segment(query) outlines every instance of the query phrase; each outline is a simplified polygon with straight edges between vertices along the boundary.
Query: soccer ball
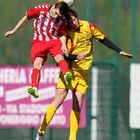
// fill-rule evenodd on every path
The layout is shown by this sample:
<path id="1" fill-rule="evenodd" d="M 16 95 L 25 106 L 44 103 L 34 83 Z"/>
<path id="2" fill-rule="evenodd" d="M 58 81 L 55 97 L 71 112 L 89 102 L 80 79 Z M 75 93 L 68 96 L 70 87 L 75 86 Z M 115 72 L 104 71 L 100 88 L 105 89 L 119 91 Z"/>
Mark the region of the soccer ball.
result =
<path id="1" fill-rule="evenodd" d="M 70 6 L 74 5 L 73 4 L 73 1 L 75 0 L 62 0 Z"/>

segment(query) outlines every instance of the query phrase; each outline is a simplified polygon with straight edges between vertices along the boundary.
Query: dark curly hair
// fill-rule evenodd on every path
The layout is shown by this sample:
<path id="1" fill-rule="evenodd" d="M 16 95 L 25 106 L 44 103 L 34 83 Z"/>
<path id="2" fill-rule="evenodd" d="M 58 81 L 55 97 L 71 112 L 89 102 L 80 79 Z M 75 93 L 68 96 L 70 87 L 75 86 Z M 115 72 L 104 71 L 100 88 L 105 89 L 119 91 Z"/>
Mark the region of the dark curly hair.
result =
<path id="1" fill-rule="evenodd" d="M 69 9 L 69 10 L 67 14 L 65 16 L 66 20 L 69 21 L 70 17 L 73 16 L 77 18 L 78 16 L 77 12 L 70 8 Z"/>
<path id="2" fill-rule="evenodd" d="M 66 16 L 67 15 L 69 11 L 69 7 L 68 4 L 62 1 L 63 2 L 59 2 L 55 4 L 55 8 L 59 8 L 60 14 L 64 16 Z"/>

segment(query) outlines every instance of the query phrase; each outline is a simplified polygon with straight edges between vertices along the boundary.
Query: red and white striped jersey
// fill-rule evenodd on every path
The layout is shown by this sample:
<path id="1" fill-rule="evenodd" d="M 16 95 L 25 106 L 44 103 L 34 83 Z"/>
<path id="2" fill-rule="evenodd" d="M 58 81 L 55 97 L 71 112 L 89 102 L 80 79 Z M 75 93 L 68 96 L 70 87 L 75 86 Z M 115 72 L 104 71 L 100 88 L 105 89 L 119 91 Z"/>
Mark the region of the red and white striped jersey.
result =
<path id="1" fill-rule="evenodd" d="M 66 35 L 66 21 L 64 17 L 57 18 L 55 19 L 50 16 L 49 9 L 50 9 L 52 5 L 50 4 L 44 3 L 44 4 L 36 6 L 35 8 L 31 9 L 26 12 L 29 19 L 35 18 L 34 23 L 34 36 L 33 40 L 46 41 L 48 41 L 52 39 L 56 39 L 58 38 L 60 33 L 63 35 Z"/>

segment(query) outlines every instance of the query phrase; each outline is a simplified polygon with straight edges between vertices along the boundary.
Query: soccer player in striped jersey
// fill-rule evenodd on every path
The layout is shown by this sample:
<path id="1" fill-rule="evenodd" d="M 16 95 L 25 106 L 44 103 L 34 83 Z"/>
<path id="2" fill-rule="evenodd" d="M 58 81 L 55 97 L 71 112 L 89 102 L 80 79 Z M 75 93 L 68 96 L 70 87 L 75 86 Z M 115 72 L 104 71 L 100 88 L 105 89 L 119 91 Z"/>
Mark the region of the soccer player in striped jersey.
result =
<path id="1" fill-rule="evenodd" d="M 91 23 L 87 21 L 80 20 L 77 18 L 77 14 L 75 11 L 71 10 L 69 14 L 68 24 L 70 28 L 69 28 L 67 33 L 68 35 L 68 45 L 67 43 L 69 53 L 75 55 L 75 59 L 79 59 L 77 60 L 73 60 L 71 64 L 71 70 L 73 74 L 73 78 L 71 82 L 71 87 L 68 87 L 65 83 L 65 82 L 63 77 L 61 73 L 58 80 L 56 95 L 54 100 L 48 106 L 47 111 L 44 117 L 44 119 L 38 131 L 37 135 L 36 140 L 42 140 L 47 127 L 52 119 L 56 111 L 63 102 L 65 98 L 67 95 L 69 89 L 73 90 L 72 91 L 72 108 L 70 114 L 70 131 L 69 140 L 76 140 L 76 138 L 80 121 L 80 114 L 82 107 L 83 101 L 86 95 L 87 89 L 89 84 L 88 82 L 89 78 L 88 74 L 90 69 L 93 62 L 93 38 L 97 40 L 109 48 L 121 55 L 130 58 L 132 58 L 132 54 L 127 53 L 123 51 L 107 38 L 103 32 L 99 30 L 96 26 Z M 84 55 L 81 54 L 84 53 Z"/>
<path id="2" fill-rule="evenodd" d="M 32 95 L 36 98 L 38 98 L 39 97 L 38 90 L 39 83 L 41 75 L 40 76 L 40 71 L 42 66 L 45 62 L 47 58 L 47 54 L 49 53 L 55 60 L 60 68 L 64 76 L 65 81 L 69 86 L 72 76 L 71 72 L 69 70 L 68 65 L 63 56 L 65 54 L 67 54 L 66 39 L 66 27 L 67 23 L 65 17 L 69 9 L 69 6 L 64 2 L 59 2 L 53 5 L 45 3 L 37 6 L 34 8 L 26 11 L 26 15 L 22 18 L 12 30 L 6 32 L 5 35 L 7 37 L 14 34 L 15 32 L 31 19 L 35 19 L 34 22 L 34 37 L 32 41 L 31 58 L 31 60 L 33 64 L 33 68 L 31 76 L 31 87 L 28 88 L 28 93 Z"/>

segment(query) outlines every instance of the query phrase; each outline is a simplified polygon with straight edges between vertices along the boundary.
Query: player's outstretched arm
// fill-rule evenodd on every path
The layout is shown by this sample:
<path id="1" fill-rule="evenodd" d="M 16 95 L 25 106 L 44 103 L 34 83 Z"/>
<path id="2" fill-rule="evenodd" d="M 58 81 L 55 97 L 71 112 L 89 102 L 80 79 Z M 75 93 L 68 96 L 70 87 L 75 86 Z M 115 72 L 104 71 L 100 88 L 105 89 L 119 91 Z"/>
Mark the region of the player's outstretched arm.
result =
<path id="1" fill-rule="evenodd" d="M 29 21 L 28 20 L 27 16 L 24 16 L 17 24 L 12 30 L 5 32 L 5 37 L 7 37 L 11 35 L 12 35 L 25 24 Z"/>
<path id="2" fill-rule="evenodd" d="M 109 39 L 105 37 L 103 40 L 99 40 L 100 42 L 109 48 L 115 51 L 121 55 L 129 58 L 133 58 L 132 54 L 127 53 L 123 51 L 110 40 Z"/>

